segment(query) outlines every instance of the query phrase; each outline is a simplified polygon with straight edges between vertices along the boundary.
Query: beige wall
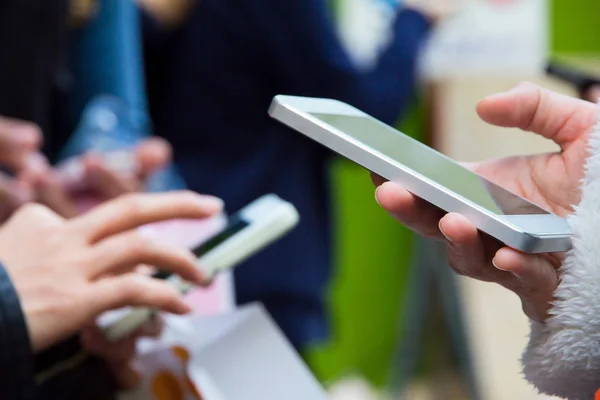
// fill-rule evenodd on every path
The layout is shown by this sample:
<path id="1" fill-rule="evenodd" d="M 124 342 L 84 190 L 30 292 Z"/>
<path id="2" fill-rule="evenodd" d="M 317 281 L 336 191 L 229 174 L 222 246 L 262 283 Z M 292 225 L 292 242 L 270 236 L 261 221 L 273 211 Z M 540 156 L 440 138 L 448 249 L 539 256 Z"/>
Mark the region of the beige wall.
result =
<path id="1" fill-rule="evenodd" d="M 523 400 L 548 398 L 536 394 L 535 390 L 521 378 L 519 357 L 526 344 L 529 330 L 527 320 L 521 311 L 520 301 L 515 295 L 496 285 L 460 278 L 461 293 L 467 316 L 468 332 L 473 348 L 474 362 L 479 374 L 484 400 L 501 400 L 516 399 Z M 516 154 L 548 151 L 556 148 L 553 144 L 530 133 L 521 132 L 517 130 L 492 127 L 479 120 L 475 112 L 475 104 L 486 95 L 506 90 L 519 82 L 515 80 L 470 79 L 434 83 L 435 111 L 435 134 L 434 139 L 438 148 L 446 154 L 458 160 L 473 161 L 494 157 Z M 568 87 L 551 80 L 535 82 L 565 93 L 573 94 Z"/>

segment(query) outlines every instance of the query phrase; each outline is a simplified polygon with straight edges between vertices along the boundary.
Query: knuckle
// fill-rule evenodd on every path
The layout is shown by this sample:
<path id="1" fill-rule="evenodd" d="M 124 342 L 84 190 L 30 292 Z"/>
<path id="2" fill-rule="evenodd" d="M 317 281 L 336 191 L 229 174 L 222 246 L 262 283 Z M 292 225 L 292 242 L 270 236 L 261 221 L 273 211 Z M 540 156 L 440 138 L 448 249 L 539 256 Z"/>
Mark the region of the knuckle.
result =
<path id="1" fill-rule="evenodd" d="M 174 192 L 170 195 L 173 196 L 173 200 L 177 200 L 183 203 L 187 204 L 191 203 L 195 205 L 197 201 L 199 196 L 198 194 L 190 190 L 180 190 L 182 191 Z"/>
<path id="2" fill-rule="evenodd" d="M 64 285 L 48 285 L 38 289 L 37 294 L 39 298 L 44 299 L 45 309 L 45 313 L 60 315 L 73 315 L 75 311 L 80 303 L 78 300 L 82 298 L 83 294 L 76 285 Z"/>
<path id="3" fill-rule="evenodd" d="M 544 297 L 547 297 L 548 293 L 545 287 L 535 285 L 535 286 L 524 284 L 518 281 L 518 286 L 515 290 L 522 298 L 530 300 L 536 299 Z"/>
<path id="4" fill-rule="evenodd" d="M 146 258 L 153 253 L 155 248 L 154 243 L 150 240 L 137 233 L 132 233 L 128 239 L 127 248 L 130 255 L 135 259 L 142 259 Z"/>
<path id="5" fill-rule="evenodd" d="M 137 193 L 132 192 L 121 195 L 117 201 L 121 212 L 125 215 L 127 215 L 132 218 L 136 218 L 143 213 L 143 211 L 145 204 L 145 195 Z"/>
<path id="6" fill-rule="evenodd" d="M 120 280 L 121 284 L 119 289 L 122 296 L 127 302 L 131 302 L 138 299 L 144 294 L 144 290 L 141 282 L 139 278 L 134 276 L 131 276 L 121 281 Z"/>
<path id="7" fill-rule="evenodd" d="M 18 128 L 19 129 L 19 133 L 28 135 L 34 140 L 39 143 L 42 139 L 43 135 L 42 134 L 41 128 L 36 124 L 30 122 L 24 121 L 22 122 L 21 122 Z"/>
<path id="8" fill-rule="evenodd" d="M 35 220 L 37 226 L 43 225 L 44 223 L 53 222 L 60 220 L 60 217 L 56 214 L 49 208 L 41 204 L 30 202 L 32 203 L 27 203 L 22 206 L 15 212 L 14 217 L 16 219 Z"/>
<path id="9" fill-rule="evenodd" d="M 522 80 L 516 84 L 515 87 L 516 88 L 535 89 L 537 90 L 540 87 L 530 81 L 524 80 Z"/>
<path id="10" fill-rule="evenodd" d="M 41 215 L 50 211 L 47 207 L 39 203 L 29 203 L 20 208 L 19 213 L 21 214 L 32 215 L 36 216 Z"/>

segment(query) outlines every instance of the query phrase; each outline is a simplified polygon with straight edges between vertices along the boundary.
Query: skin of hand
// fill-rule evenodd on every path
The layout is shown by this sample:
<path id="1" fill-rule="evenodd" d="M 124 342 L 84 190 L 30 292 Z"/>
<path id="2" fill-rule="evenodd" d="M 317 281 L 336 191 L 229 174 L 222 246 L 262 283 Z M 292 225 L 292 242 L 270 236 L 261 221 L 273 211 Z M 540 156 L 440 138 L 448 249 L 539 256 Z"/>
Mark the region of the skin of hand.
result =
<path id="1" fill-rule="evenodd" d="M 589 135 L 596 121 L 597 110 L 595 104 L 559 94 L 525 82 L 506 92 L 489 96 L 478 104 L 477 112 L 484 121 L 496 126 L 517 128 L 543 136 L 559 145 L 559 152 L 503 158 L 470 165 L 476 172 L 494 182 L 563 217 L 571 214 L 580 200 L 580 180 L 583 176 Z M 398 220 L 421 235 L 446 241 L 450 266 L 459 274 L 487 282 L 495 282 L 516 293 L 521 299 L 524 311 L 529 318 L 541 322 L 548 317 L 548 310 L 559 281 L 558 269 L 564 257 L 562 253 L 531 255 L 504 246 L 494 239 L 480 232 L 463 216 L 453 213 L 447 214 L 421 199 L 417 198 L 396 183 L 386 182 L 378 176 L 372 176 L 377 187 L 376 196 L 378 203 Z"/>
<path id="2" fill-rule="evenodd" d="M 88 353 L 101 358 L 106 362 L 117 382 L 118 387 L 122 390 L 132 390 L 139 386 L 142 378 L 141 371 L 142 366 L 133 364 L 136 353 L 136 341 L 141 338 L 158 338 L 162 332 L 164 325 L 164 321 L 158 316 L 156 316 L 147 322 L 135 332 L 126 338 L 116 342 L 111 342 L 106 339 L 100 329 L 95 325 L 91 325 L 83 329 L 81 335 L 82 344 Z"/>
<path id="3" fill-rule="evenodd" d="M 33 200 L 34 196 L 33 183 L 31 179 L 21 179 L 20 175 L 24 173 L 34 180 L 39 176 L 45 174 L 49 168 L 44 158 L 39 152 L 42 142 L 42 135 L 39 127 L 32 123 L 10 118 L 0 117 L 0 164 L 12 171 L 18 176 L 14 177 L 6 173 L 0 171 L 0 221 L 4 221 L 21 205 Z"/>
<path id="4" fill-rule="evenodd" d="M 123 194 L 143 190 L 145 181 L 150 175 L 166 165 L 171 160 L 171 147 L 165 140 L 155 137 L 143 141 L 131 151 L 132 162 L 137 170 L 130 173 L 116 172 L 104 164 L 101 156 L 93 153 L 88 153 L 80 157 L 79 161 L 83 168 L 83 176 L 82 180 L 85 184 L 84 195 L 99 201 L 109 200 Z M 58 175 L 54 174 L 45 174 L 36 178 L 24 178 L 35 182 L 35 187 L 37 195 L 37 201 L 47 206 L 65 218 L 72 218 L 80 213 L 76 203 L 76 197 L 83 193 L 72 193 L 66 188 Z"/>
<path id="5" fill-rule="evenodd" d="M 28 327 L 32 348 L 37 353 L 81 330 L 103 312 L 126 306 L 144 306 L 178 314 L 191 311 L 177 291 L 164 282 L 134 271 L 140 264 L 155 265 L 174 272 L 191 282 L 203 284 L 205 279 L 197 268 L 195 256 L 188 250 L 162 245 L 144 238 L 135 229 L 142 225 L 176 218 L 206 218 L 222 210 L 222 200 L 185 191 L 156 194 L 128 194 L 103 204 L 77 217 L 67 220 L 40 204 L 29 204 L 22 207 L 0 229 L 0 258 L 19 296 Z"/>

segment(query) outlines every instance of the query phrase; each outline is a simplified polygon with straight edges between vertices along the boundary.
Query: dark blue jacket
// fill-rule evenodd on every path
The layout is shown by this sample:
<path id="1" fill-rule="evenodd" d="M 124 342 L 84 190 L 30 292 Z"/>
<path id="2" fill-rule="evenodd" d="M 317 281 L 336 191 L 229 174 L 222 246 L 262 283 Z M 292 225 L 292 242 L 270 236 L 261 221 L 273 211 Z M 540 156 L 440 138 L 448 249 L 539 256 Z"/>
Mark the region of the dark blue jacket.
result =
<path id="1" fill-rule="evenodd" d="M 247 262 L 235 271 L 238 302 L 262 301 L 297 348 L 326 337 L 324 295 L 330 274 L 331 260 L 331 228 L 327 174 L 328 153 L 321 147 L 269 118 L 266 111 L 275 94 L 287 94 L 335 98 L 349 103 L 388 123 L 394 123 L 410 101 L 415 85 L 415 64 L 419 47 L 429 29 L 429 22 L 417 12 L 406 10 L 399 13 L 394 25 L 395 39 L 371 72 L 361 72 L 351 60 L 338 39 L 327 2 L 323 0 L 201 0 L 197 5 L 184 27 L 169 35 L 162 35 L 151 20 L 146 19 L 147 57 L 150 96 L 155 132 L 173 143 L 175 160 L 192 190 L 222 196 L 231 212 L 265 193 L 273 192 L 296 205 L 301 215 L 301 223 L 293 233 Z"/>
<path id="2" fill-rule="evenodd" d="M 183 29 L 168 37 L 153 29 L 148 19 L 149 53 L 152 103 L 156 131 L 170 139 L 175 147 L 175 158 L 190 186 L 195 190 L 216 194 L 224 198 L 232 211 L 266 192 L 274 192 L 293 202 L 302 214 L 302 223 L 294 233 L 250 261 L 236 272 L 238 295 L 240 302 L 262 300 L 297 347 L 326 335 L 323 296 L 330 270 L 330 221 L 326 175 L 327 153 L 321 148 L 269 119 L 265 113 L 272 96 L 280 93 L 337 98 L 346 101 L 387 122 L 393 122 L 407 104 L 414 86 L 414 68 L 418 47 L 428 29 L 428 22 L 416 12 L 404 11 L 398 17 L 395 25 L 396 39 L 375 70 L 363 74 L 355 68 L 338 41 L 324 0 L 202 0 Z M 0 269 L 0 399 L 90 399 L 92 393 L 99 398 L 109 398 L 113 385 L 101 362 L 94 359 L 37 389 L 33 379 L 34 373 L 77 353 L 80 349 L 76 338 L 37 356 L 33 362 L 24 318 L 16 293 L 7 274 Z"/>
<path id="3" fill-rule="evenodd" d="M 0 386 L 0 399 L 23 400 L 35 399 L 36 389 L 34 379 L 33 357 L 26 323 L 17 294 L 5 269 L 0 264 Z"/>

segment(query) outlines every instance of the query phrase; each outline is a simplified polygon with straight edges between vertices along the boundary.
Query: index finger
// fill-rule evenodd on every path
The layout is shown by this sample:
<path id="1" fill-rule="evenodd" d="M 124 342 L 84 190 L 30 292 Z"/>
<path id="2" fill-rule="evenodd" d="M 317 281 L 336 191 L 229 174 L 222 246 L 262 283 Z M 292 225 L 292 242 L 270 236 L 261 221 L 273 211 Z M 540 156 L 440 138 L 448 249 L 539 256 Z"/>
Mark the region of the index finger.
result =
<path id="1" fill-rule="evenodd" d="M 166 166 L 170 161 L 172 154 L 172 150 L 170 144 L 163 139 L 157 137 L 153 137 L 140 143 L 140 145 L 134 150 L 134 155 L 139 163 L 139 177 L 141 180 L 145 180 L 155 172 Z"/>
<path id="2" fill-rule="evenodd" d="M 129 194 L 107 202 L 84 214 L 71 220 L 69 224 L 73 229 L 79 232 L 92 242 L 98 241 L 107 237 L 151 223 L 173 219 L 191 219 L 204 218 L 214 215 L 223 209 L 223 201 L 211 196 L 201 195 L 186 191 L 180 192 Z"/>
<path id="3" fill-rule="evenodd" d="M 596 121 L 597 113 L 595 104 L 568 96 L 559 94 L 530 83 L 523 83 L 506 92 L 490 96 L 481 101 L 477 107 L 478 114 L 484 121 L 497 126 L 517 128 L 533 132 L 553 141 L 564 149 L 573 141 L 592 127 Z"/>
<path id="4" fill-rule="evenodd" d="M 438 227 L 439 221 L 445 214 L 445 212 L 428 202 L 415 196 L 397 184 L 390 182 L 386 182 L 376 189 L 376 198 L 379 204 L 401 223 L 422 236 L 441 239 L 442 237 Z"/>

